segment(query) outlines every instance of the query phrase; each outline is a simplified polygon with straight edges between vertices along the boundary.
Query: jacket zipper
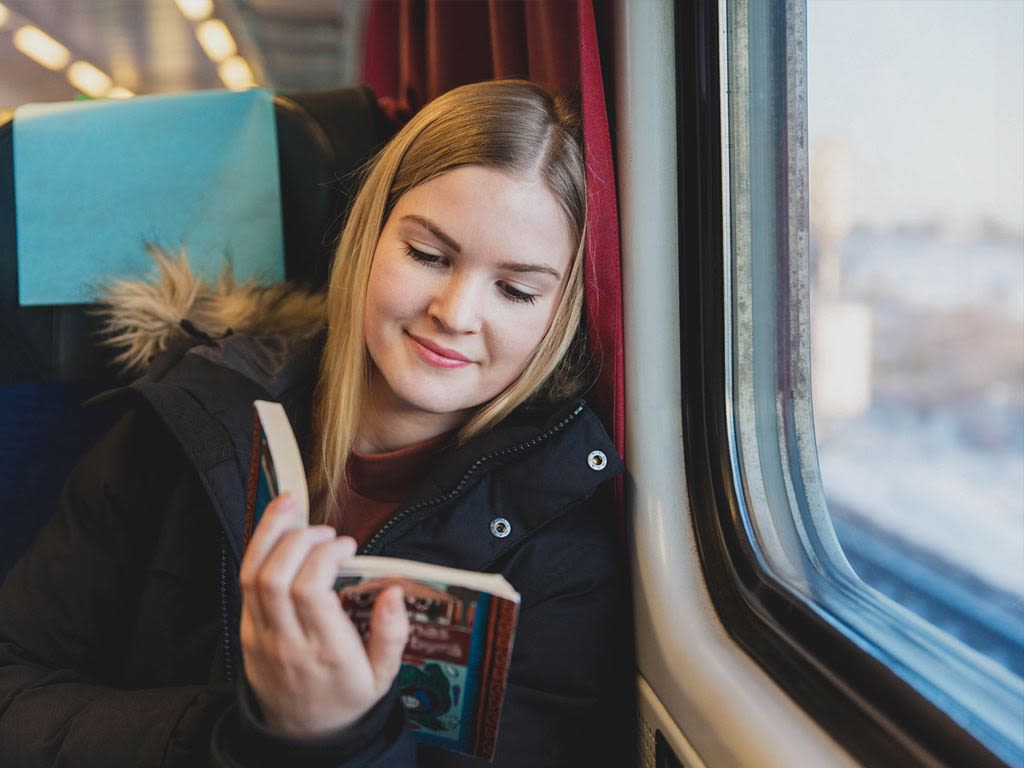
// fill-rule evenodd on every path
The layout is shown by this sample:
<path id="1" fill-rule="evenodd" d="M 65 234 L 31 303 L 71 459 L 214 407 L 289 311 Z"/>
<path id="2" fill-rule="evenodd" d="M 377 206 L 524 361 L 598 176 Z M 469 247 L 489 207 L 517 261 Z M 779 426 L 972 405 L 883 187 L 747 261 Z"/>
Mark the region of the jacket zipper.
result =
<path id="1" fill-rule="evenodd" d="M 584 401 L 580 401 L 572 412 L 561 421 L 542 434 L 511 447 L 494 452 L 480 458 L 469 468 L 455 487 L 449 491 L 431 499 L 420 502 L 401 510 L 390 518 L 370 539 L 358 552 L 362 555 L 369 554 L 386 533 L 411 514 L 455 498 L 463 491 L 471 476 L 484 464 L 495 459 L 527 450 L 558 433 L 574 420 L 583 410 L 585 405 Z"/>
<path id="2" fill-rule="evenodd" d="M 227 591 L 227 545 L 226 534 L 222 531 L 221 539 L 220 574 L 222 625 L 224 655 L 223 659 L 226 679 L 230 682 L 234 682 L 233 661 L 229 622 L 229 609 Z"/>

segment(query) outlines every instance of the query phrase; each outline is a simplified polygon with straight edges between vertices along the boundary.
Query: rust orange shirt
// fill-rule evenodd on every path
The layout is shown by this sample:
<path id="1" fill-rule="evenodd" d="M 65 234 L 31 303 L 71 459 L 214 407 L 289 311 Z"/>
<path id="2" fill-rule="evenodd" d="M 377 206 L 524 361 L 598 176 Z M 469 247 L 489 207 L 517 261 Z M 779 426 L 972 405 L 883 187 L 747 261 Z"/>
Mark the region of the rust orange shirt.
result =
<path id="1" fill-rule="evenodd" d="M 454 439 L 455 433 L 451 432 L 393 451 L 376 454 L 352 453 L 347 466 L 348 485 L 339 491 L 335 527 L 340 535 L 353 536 L 360 547 L 382 526 L 421 480 L 433 456 Z"/>

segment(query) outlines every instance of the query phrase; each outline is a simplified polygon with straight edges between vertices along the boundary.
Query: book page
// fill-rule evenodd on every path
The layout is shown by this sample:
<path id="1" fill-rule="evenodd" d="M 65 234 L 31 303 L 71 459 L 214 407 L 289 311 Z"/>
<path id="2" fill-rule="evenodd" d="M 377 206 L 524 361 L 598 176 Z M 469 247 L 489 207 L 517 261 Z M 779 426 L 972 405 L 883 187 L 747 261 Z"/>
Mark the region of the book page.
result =
<path id="1" fill-rule="evenodd" d="M 288 418 L 283 408 L 279 403 L 257 400 L 254 404 L 263 431 L 263 471 L 272 496 L 289 491 L 301 511 L 305 525 L 309 522 L 309 502 L 306 476 L 299 448 Z"/>
<path id="2" fill-rule="evenodd" d="M 449 585 L 490 593 L 518 604 L 521 597 L 501 574 L 488 574 L 440 566 L 422 562 L 385 557 L 359 556 L 350 559 L 339 571 L 339 578 L 347 576 L 358 576 L 366 578 L 389 576 L 403 577 L 428 582 L 439 582 Z"/>

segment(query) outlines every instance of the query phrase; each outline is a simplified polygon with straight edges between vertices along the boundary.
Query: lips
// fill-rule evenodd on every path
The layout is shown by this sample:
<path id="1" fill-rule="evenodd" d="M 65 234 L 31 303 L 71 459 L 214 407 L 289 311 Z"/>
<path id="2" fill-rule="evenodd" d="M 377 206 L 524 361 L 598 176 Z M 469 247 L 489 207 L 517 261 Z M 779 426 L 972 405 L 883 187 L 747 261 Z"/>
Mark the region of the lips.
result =
<path id="1" fill-rule="evenodd" d="M 442 346 L 423 338 L 407 332 L 413 344 L 414 349 L 422 360 L 432 365 L 448 368 L 459 368 L 468 365 L 473 361 L 456 351 Z"/>

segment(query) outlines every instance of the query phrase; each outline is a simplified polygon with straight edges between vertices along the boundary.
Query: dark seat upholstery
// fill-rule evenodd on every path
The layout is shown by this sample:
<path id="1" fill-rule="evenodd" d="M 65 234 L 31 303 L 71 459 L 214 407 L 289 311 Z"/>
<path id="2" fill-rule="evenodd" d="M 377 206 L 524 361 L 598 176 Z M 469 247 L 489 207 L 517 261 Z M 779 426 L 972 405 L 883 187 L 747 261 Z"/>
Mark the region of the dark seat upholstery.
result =
<path id="1" fill-rule="evenodd" d="M 0 124 L 0 385 L 0 482 L 5 498 L 0 513 L 0 580 L 56 507 L 64 478 L 85 450 L 110 424 L 114 415 L 101 408 L 81 408 L 79 404 L 92 395 L 120 381 L 109 363 L 111 352 L 97 343 L 98 322 L 83 305 L 19 307 L 12 120 Z M 281 94 L 275 97 L 286 277 L 309 286 L 323 286 L 348 202 L 356 190 L 358 169 L 394 131 L 368 88 L 359 87 L 320 92 Z"/>

